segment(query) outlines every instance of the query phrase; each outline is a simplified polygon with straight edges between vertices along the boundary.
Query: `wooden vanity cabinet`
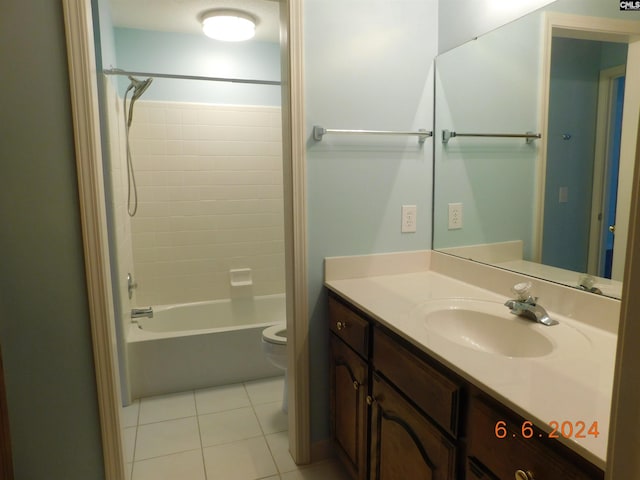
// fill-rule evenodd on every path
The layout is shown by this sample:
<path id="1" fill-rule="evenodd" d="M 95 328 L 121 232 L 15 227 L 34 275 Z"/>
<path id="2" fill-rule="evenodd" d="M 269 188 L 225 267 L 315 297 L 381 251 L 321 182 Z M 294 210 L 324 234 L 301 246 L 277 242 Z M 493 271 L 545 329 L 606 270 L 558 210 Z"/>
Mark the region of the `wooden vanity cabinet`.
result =
<path id="1" fill-rule="evenodd" d="M 369 394 L 369 368 L 367 355 L 369 351 L 369 322 L 335 299 L 331 299 L 329 305 L 330 331 L 330 422 L 336 453 L 353 479 L 366 480 L 368 476 L 368 411 L 367 398 Z"/>
<path id="2" fill-rule="evenodd" d="M 443 425 L 446 431 L 455 432 L 457 428 L 458 386 L 408 353 L 385 334 L 373 327 L 373 321 L 346 305 L 334 295 L 329 296 L 330 341 L 330 395 L 332 435 L 338 456 L 353 478 L 360 480 L 404 480 L 410 478 L 440 480 L 456 480 L 456 447 L 454 441 L 425 411 Z M 415 406 L 394 382 L 415 395 L 420 407 Z"/>
<path id="3" fill-rule="evenodd" d="M 330 342 L 330 394 L 332 434 L 338 455 L 355 480 L 396 480 L 419 479 L 442 480 L 553 480 L 557 479 L 603 480 L 604 472 L 561 443 L 534 427 L 529 438 L 523 438 L 522 427 L 527 421 L 477 387 L 461 377 L 406 340 L 395 334 L 330 292 L 329 298 Z M 508 434 L 500 439 L 496 433 L 496 424 L 504 421 Z"/>

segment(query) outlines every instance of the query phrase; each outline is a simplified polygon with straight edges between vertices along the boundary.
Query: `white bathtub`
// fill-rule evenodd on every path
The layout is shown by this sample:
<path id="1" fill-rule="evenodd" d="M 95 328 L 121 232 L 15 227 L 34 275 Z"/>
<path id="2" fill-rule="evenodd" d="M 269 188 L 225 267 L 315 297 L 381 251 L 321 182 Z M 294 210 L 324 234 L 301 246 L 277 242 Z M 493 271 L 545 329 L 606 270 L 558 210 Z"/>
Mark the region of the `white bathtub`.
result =
<path id="1" fill-rule="evenodd" d="M 153 318 L 140 318 L 130 326 L 127 339 L 129 380 L 132 399 L 149 396 L 239 382 L 279 375 L 283 372 L 270 364 L 262 352 L 261 333 L 266 326 L 284 322 L 286 318 L 284 293 L 245 299 L 230 299 L 184 304 L 155 306 Z"/>

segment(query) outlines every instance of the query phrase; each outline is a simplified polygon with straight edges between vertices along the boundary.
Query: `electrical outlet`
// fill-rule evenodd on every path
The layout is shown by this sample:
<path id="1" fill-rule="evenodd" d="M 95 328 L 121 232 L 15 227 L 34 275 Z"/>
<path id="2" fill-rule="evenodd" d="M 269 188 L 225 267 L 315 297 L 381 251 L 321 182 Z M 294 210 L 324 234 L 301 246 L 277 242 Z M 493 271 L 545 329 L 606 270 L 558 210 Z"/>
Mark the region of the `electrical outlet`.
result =
<path id="1" fill-rule="evenodd" d="M 417 209 L 416 205 L 402 205 L 402 220 L 401 233 L 412 233 L 416 232 L 416 221 Z"/>
<path id="2" fill-rule="evenodd" d="M 462 229 L 463 225 L 463 220 L 462 216 L 463 210 L 463 203 L 448 203 L 448 230 Z"/>

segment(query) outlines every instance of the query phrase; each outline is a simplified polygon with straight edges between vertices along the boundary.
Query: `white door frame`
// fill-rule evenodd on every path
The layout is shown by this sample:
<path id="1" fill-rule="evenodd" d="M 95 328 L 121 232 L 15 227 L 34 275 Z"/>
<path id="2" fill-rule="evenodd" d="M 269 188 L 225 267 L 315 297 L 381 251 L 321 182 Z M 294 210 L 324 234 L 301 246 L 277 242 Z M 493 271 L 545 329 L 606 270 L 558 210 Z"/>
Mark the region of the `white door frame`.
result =
<path id="1" fill-rule="evenodd" d="M 638 453 L 640 446 L 640 385 L 637 380 L 637 366 L 640 362 L 640 350 L 637 345 L 637 341 L 640 336 L 640 324 L 637 313 L 640 308 L 640 297 L 637 293 L 640 289 L 640 168 L 636 168 L 633 177 L 630 209 L 628 242 L 626 252 L 626 264 L 624 272 L 620 323 L 619 327 L 610 421 L 607 460 L 606 480 L 633 479 L 640 479 L 640 460 Z M 640 143 L 634 156 L 635 166 L 640 165 Z M 629 114 L 638 119 L 639 108 Z M 640 138 L 640 129 L 636 133 Z"/>
<path id="2" fill-rule="evenodd" d="M 549 127 L 548 122 L 550 88 L 551 54 L 553 35 L 570 38 L 622 42 L 632 44 L 640 37 L 640 22 L 597 17 L 593 17 L 550 12 L 545 12 L 544 17 L 542 70 L 540 116 L 542 136 L 540 146 L 540 153 L 537 173 L 536 204 L 534 228 L 533 255 L 535 261 L 541 261 L 544 220 L 544 205 Z M 627 121 L 629 130 L 633 130 L 633 135 L 629 135 L 622 139 L 631 149 L 631 159 L 635 150 L 635 141 L 636 121 L 629 117 Z M 617 241 L 624 244 L 619 245 L 621 252 L 626 250 L 626 227 L 617 235 Z M 633 110 L 633 98 L 628 98 L 625 92 L 625 110 Z M 622 218 L 627 218 L 630 210 L 622 208 Z M 630 187 L 625 195 L 630 196 Z M 629 185 L 632 179 L 628 179 Z"/>
<path id="3" fill-rule="evenodd" d="M 88 296 L 105 469 L 105 477 L 109 480 L 124 480 L 124 459 L 122 445 L 120 415 L 121 409 L 115 341 L 115 318 L 112 297 L 102 163 L 100 123 L 91 0 L 62 0 L 65 19 L 72 109 Z M 309 379 L 306 219 L 306 171 L 304 123 L 302 45 L 302 0 L 281 0 L 281 47 L 283 96 L 283 148 L 285 215 L 285 248 L 287 304 L 289 395 L 289 431 L 290 451 L 295 462 L 301 464 L 310 462 Z"/>
<path id="4" fill-rule="evenodd" d="M 621 65 L 600 71 L 599 79 L 597 116 L 592 195 L 592 201 L 589 244 L 588 265 L 587 272 L 598 277 L 602 264 L 602 251 L 604 212 L 607 202 L 605 197 L 607 192 L 605 177 L 608 173 L 610 161 L 609 156 L 611 132 L 611 119 L 613 111 L 613 92 L 614 80 L 626 74 L 626 65 Z"/>

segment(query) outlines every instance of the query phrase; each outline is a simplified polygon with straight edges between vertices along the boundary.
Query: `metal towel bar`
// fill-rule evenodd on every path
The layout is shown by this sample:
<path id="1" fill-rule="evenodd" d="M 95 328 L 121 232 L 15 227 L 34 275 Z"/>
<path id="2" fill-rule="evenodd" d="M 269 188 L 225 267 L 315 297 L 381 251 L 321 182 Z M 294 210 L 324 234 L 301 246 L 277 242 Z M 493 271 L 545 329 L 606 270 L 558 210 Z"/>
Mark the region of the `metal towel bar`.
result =
<path id="1" fill-rule="evenodd" d="M 322 141 L 324 134 L 355 134 L 378 135 L 401 135 L 418 136 L 420 145 L 424 144 L 426 139 L 433 136 L 433 132 L 424 129 L 420 129 L 417 131 L 387 131 L 365 130 L 354 130 L 332 129 L 328 129 L 318 125 L 313 126 L 313 137 L 315 141 Z"/>
<path id="2" fill-rule="evenodd" d="M 543 136 L 539 133 L 527 132 L 524 134 L 516 134 L 498 133 L 494 134 L 472 133 L 458 133 L 454 131 L 446 130 L 442 130 L 442 142 L 447 144 L 451 138 L 460 137 L 484 137 L 507 138 L 525 138 L 527 144 L 531 144 L 534 140 L 539 139 Z"/>

